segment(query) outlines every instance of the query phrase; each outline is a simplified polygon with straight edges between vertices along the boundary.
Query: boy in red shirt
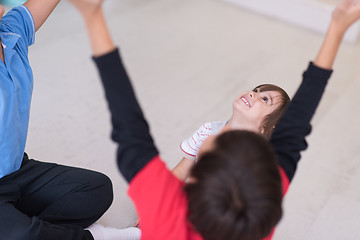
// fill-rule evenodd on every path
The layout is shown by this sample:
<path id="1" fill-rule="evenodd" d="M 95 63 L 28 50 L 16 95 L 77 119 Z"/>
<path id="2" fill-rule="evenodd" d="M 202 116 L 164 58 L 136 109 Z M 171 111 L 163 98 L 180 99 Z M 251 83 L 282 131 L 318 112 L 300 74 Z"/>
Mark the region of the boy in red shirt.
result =
<path id="1" fill-rule="evenodd" d="M 231 129 L 216 136 L 210 136 L 200 149 L 199 159 L 191 171 L 191 179 L 188 184 L 177 179 L 166 167 L 160 157 L 149 132 L 149 128 L 138 103 L 118 51 L 113 44 L 105 23 L 101 7 L 102 0 L 70 0 L 83 15 L 90 38 L 95 62 L 100 74 L 111 114 L 113 140 L 118 143 L 117 161 L 121 172 L 129 184 L 129 194 L 135 203 L 141 223 L 142 239 L 175 239 L 179 240 L 192 239 L 222 240 L 243 239 L 249 240 L 271 238 L 274 227 L 280 219 L 282 214 L 281 205 L 282 199 L 295 172 L 297 163 L 300 158 L 300 152 L 308 147 L 305 138 L 310 132 L 311 128 L 310 121 L 319 103 L 332 70 L 333 63 L 342 39 L 346 31 L 360 16 L 360 2 L 352 0 L 343 0 L 334 11 L 327 35 L 315 61 L 310 63 L 303 76 L 303 81 L 278 124 L 269 142 L 255 133 Z"/>

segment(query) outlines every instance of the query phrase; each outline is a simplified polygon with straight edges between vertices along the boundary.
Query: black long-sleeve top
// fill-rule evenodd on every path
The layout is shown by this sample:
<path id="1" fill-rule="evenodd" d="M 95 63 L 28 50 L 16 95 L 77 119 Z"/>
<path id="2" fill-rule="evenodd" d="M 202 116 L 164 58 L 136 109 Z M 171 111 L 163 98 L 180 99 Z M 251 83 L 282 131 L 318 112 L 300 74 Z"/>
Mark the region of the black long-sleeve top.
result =
<path id="1" fill-rule="evenodd" d="M 320 101 L 332 72 L 333 71 L 320 68 L 311 63 L 310 63 L 307 70 L 303 73 L 303 80 L 301 84 L 281 119 L 277 124 L 274 132 L 271 137 L 270 141 L 278 157 L 279 164 L 284 170 L 290 181 L 291 181 L 295 173 L 298 161 L 300 160 L 300 152 L 307 148 L 307 143 L 305 138 L 311 131 L 311 126 L 310 122 Z"/>
<path id="2" fill-rule="evenodd" d="M 121 61 L 118 50 L 116 50 L 108 54 L 94 59 L 100 74 L 101 79 L 105 90 L 105 94 L 111 114 L 111 119 L 113 128 L 112 133 L 112 139 L 118 143 L 117 157 L 118 165 L 122 174 L 128 182 L 153 158 L 159 154 L 150 135 L 149 128 L 137 100 L 133 89 L 126 71 Z"/>
<path id="3" fill-rule="evenodd" d="M 103 56 L 94 59 L 100 74 L 111 114 L 111 119 L 113 127 L 112 134 L 112 139 L 118 143 L 117 159 L 120 170 L 123 175 L 128 182 L 152 159 L 159 154 L 150 134 L 148 125 L 144 117 L 135 95 L 128 76 L 121 60 L 118 50 L 114 51 Z M 270 141 L 276 152 L 278 157 L 279 164 L 284 170 L 289 180 L 293 179 L 297 164 L 300 158 L 300 152 L 307 148 L 307 144 L 304 138 L 311 132 L 311 127 L 310 122 L 313 116 L 323 94 L 327 82 L 331 75 L 332 71 L 316 67 L 314 64 L 310 63 L 308 68 L 303 75 L 303 80 L 301 84 L 280 121 L 279 121 L 271 138 Z"/>
<path id="4" fill-rule="evenodd" d="M 166 167 L 159 156 L 150 134 L 148 125 L 145 120 L 117 50 L 94 59 L 100 72 L 111 114 L 113 128 L 112 133 L 112 139 L 118 143 L 117 161 L 121 172 L 130 184 L 128 192 L 134 203 L 141 221 L 142 239 L 163 239 L 192 240 L 204 240 L 188 221 L 187 200 L 183 189 L 184 183 L 176 178 Z M 303 74 L 303 81 L 276 128 L 270 140 L 277 154 L 279 162 L 279 169 L 282 180 L 284 195 L 287 190 L 290 181 L 293 177 L 300 157 L 300 152 L 307 147 L 305 136 L 309 134 L 311 130 L 310 121 L 319 103 L 331 72 L 317 67 L 310 63 L 308 70 Z M 272 238 L 272 233 L 263 240 L 268 240 Z"/>

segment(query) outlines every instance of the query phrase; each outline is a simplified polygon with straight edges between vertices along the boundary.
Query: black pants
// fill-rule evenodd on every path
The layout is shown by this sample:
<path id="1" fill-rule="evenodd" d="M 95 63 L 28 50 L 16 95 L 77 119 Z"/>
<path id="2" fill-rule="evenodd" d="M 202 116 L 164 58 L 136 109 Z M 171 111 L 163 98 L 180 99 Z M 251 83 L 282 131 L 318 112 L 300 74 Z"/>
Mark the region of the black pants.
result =
<path id="1" fill-rule="evenodd" d="M 51 163 L 46 163 L 28 159 L 25 153 L 21 168 L 12 174 L 0 179 L 0 240 L 7 240 L 93 240 L 89 231 L 85 231 L 84 228 L 90 225 L 100 218 L 103 214 L 110 206 L 113 199 L 112 184 L 110 179 L 106 176 L 100 173 L 88 170 L 78 168 L 63 166 Z"/>

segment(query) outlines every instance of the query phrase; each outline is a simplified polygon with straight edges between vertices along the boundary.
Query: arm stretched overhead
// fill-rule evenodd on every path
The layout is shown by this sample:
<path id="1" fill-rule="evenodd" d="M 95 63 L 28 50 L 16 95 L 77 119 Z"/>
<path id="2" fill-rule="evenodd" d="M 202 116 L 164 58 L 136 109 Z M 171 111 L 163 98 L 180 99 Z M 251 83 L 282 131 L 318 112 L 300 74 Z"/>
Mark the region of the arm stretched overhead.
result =
<path id="1" fill-rule="evenodd" d="M 87 30 L 89 35 L 95 62 L 98 68 L 105 90 L 105 95 L 108 101 L 108 105 L 110 109 L 113 128 L 112 135 L 112 139 L 119 144 L 118 148 L 117 157 L 118 165 L 122 174 L 128 182 L 151 160 L 159 154 L 154 144 L 146 121 L 137 100 L 128 75 L 123 65 L 118 51 L 115 47 L 113 43 L 105 21 L 101 7 L 102 0 L 92 0 L 82 1 L 70 0 L 78 8 L 84 19 Z"/>
<path id="2" fill-rule="evenodd" d="M 282 166 L 290 180 L 294 177 L 297 164 L 300 159 L 300 151 L 307 149 L 307 144 L 304 138 L 311 132 L 311 127 L 310 122 L 320 101 L 326 86 L 327 82 L 331 75 L 331 70 L 344 35 L 348 28 L 356 21 L 360 18 L 360 2 L 352 0 L 343 0 L 336 8 L 333 13 L 331 21 L 326 35 L 322 45 L 314 62 L 310 64 L 308 68 L 303 75 L 303 81 L 283 116 L 277 125 L 271 139 L 271 141 L 278 155 L 280 165 Z"/>

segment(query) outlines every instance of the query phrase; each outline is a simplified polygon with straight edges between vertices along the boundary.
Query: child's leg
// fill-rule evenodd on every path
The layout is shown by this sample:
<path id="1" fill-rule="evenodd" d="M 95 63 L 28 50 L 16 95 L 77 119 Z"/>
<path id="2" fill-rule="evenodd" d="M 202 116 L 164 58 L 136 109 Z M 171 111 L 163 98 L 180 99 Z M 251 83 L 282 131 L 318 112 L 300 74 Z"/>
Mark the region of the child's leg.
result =
<path id="1" fill-rule="evenodd" d="M 19 211 L 11 201 L 15 199 L 18 193 L 15 191 L 4 191 L 3 186 L 0 189 L 1 198 L 0 201 L 0 212 L 1 210 L 0 219 L 1 224 L 0 227 L 0 231 L 1 239 L 22 240 L 61 240 L 93 240 L 91 234 L 80 227 L 73 225 L 55 225 L 41 220 L 37 217 L 30 217 Z"/>
<path id="2" fill-rule="evenodd" d="M 93 240 L 89 231 L 86 231 L 82 228 L 92 223 L 100 217 L 110 205 L 112 198 L 111 184 L 108 179 L 104 175 L 91 172 L 88 174 L 83 174 L 85 170 L 65 167 L 54 164 L 42 163 L 24 158 L 23 166 L 17 171 L 12 174 L 0 179 L 0 235 L 2 239 L 21 240 L 25 239 L 30 240 L 77 240 L 86 239 Z M 71 177 L 74 173 L 79 174 L 79 176 Z M 98 206 L 91 210 L 97 202 Z"/>
<path id="3" fill-rule="evenodd" d="M 88 170 L 49 163 L 40 162 L 33 160 L 28 160 L 25 155 L 23 165 L 20 170 L 16 172 L 11 176 L 16 179 L 17 185 L 20 189 L 22 197 L 18 200 L 16 207 L 24 213 L 30 216 L 38 216 L 41 220 L 56 224 L 70 224 L 82 227 L 86 227 L 98 220 L 111 204 L 113 199 L 112 184 L 108 177 L 100 173 Z"/>
<path id="4" fill-rule="evenodd" d="M 36 223 L 30 230 L 35 233 L 49 232 L 44 239 L 55 239 L 59 236 L 63 239 L 86 239 L 86 233 L 92 235 L 93 240 L 135 240 L 140 239 L 141 234 L 140 229 L 136 228 L 117 229 L 105 227 L 93 223 L 101 217 L 111 204 L 113 198 L 112 191 L 112 185 L 110 179 L 101 173 L 83 169 L 58 165 L 57 164 L 40 162 L 33 160 L 28 160 L 25 155 L 22 168 L 11 177 L 18 175 L 17 182 L 21 197 L 17 202 L 16 207 L 18 212 L 27 216 L 32 216 Z M 27 227 L 25 218 L 19 228 Z M 94 224 L 88 228 L 88 233 L 82 229 L 89 226 L 90 224 Z M 42 239 L 42 236 L 36 235 L 35 239 Z M 53 236 L 56 232 L 57 237 L 53 237 Z M 57 231 L 52 230 L 55 227 Z"/>

